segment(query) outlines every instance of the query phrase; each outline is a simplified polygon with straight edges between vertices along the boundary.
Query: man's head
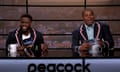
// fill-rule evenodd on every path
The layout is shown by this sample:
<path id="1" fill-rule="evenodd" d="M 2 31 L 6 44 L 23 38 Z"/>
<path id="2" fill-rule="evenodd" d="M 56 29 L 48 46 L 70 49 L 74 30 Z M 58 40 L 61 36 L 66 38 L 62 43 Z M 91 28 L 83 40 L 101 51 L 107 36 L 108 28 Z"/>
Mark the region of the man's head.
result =
<path id="1" fill-rule="evenodd" d="M 21 16 L 20 19 L 20 23 L 21 21 L 20 27 L 22 31 L 28 31 L 30 29 L 32 21 L 32 16 L 28 14 L 25 14 Z"/>
<path id="2" fill-rule="evenodd" d="M 82 17 L 85 23 L 89 26 L 90 26 L 94 23 L 95 17 L 93 10 L 89 9 L 85 9 L 82 13 Z"/>

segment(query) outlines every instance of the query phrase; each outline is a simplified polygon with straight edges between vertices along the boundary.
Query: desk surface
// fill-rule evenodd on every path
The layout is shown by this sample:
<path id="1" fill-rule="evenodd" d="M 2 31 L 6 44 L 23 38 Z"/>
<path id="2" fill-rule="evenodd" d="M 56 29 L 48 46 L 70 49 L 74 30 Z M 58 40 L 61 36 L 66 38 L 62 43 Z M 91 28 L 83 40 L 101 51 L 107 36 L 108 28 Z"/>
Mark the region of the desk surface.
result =
<path id="1" fill-rule="evenodd" d="M 108 51 L 107 53 L 105 52 L 99 53 L 95 55 L 94 53 L 93 55 L 91 54 L 87 51 L 80 51 L 80 57 L 120 57 L 120 48 L 113 48 L 113 49 Z"/>
<path id="2" fill-rule="evenodd" d="M 64 49 L 65 48 L 61 49 L 51 49 L 53 50 L 49 49 L 48 48 L 48 53 L 47 57 L 72 57 L 72 48 L 68 48 Z M 110 51 L 109 52 L 110 55 L 107 57 L 120 57 L 120 48 L 114 48 L 114 50 Z M 0 57 L 6 57 L 6 54 L 5 56 L 6 52 L 3 48 L 1 51 L 0 49 Z M 86 57 L 91 57 L 88 53 L 87 56 Z M 83 56 L 85 56 L 86 54 L 87 53 L 84 54 L 83 52 Z M 103 56 L 101 57 L 105 57 L 107 56 Z"/>

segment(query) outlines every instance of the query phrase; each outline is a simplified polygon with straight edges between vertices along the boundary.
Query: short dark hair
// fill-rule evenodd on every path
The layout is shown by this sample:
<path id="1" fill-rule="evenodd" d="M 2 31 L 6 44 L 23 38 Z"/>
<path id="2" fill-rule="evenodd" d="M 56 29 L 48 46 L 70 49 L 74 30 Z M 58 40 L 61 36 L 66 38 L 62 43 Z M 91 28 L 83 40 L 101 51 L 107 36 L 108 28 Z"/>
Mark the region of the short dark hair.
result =
<path id="1" fill-rule="evenodd" d="M 88 9 L 83 10 L 82 13 L 82 17 L 84 15 L 85 11 L 90 11 L 94 16 L 94 13 L 92 9 L 86 8 Z"/>
<path id="2" fill-rule="evenodd" d="M 24 17 L 26 17 L 30 19 L 31 22 L 33 20 L 31 15 L 27 14 L 23 14 L 20 18 L 21 19 Z"/>

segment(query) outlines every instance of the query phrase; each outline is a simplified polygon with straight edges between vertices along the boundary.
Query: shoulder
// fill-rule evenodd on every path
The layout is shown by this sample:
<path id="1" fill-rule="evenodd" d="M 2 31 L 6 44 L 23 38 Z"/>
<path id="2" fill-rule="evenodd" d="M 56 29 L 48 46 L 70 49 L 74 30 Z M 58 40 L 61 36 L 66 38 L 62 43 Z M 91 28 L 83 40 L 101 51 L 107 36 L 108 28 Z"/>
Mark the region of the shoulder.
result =
<path id="1" fill-rule="evenodd" d="M 80 31 L 80 27 L 77 28 L 72 31 L 73 32 L 79 32 Z"/>
<path id="2" fill-rule="evenodd" d="M 80 33 L 80 27 L 76 28 L 74 31 L 73 29 L 72 35 L 75 35 Z"/>
<path id="3" fill-rule="evenodd" d="M 8 40 L 10 41 L 8 42 L 15 41 L 16 37 L 15 36 L 16 30 L 9 32 L 7 39 Z"/>
<path id="4" fill-rule="evenodd" d="M 12 30 L 14 31 L 10 31 L 8 35 L 9 36 L 15 36 L 16 30 Z"/>
<path id="5" fill-rule="evenodd" d="M 109 27 L 109 25 L 107 23 L 103 22 L 97 22 L 103 27 Z"/>
<path id="6" fill-rule="evenodd" d="M 41 36 L 40 37 L 44 35 L 40 32 L 36 30 L 35 29 L 37 36 Z"/>

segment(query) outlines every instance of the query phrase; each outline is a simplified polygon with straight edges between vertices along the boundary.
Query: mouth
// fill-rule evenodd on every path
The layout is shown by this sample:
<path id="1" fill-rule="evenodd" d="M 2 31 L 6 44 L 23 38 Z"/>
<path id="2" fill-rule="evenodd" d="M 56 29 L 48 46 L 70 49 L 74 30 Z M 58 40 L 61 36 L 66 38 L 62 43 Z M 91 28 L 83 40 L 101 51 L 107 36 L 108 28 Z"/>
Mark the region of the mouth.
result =
<path id="1" fill-rule="evenodd" d="M 21 27 L 23 31 L 26 31 L 28 28 L 29 27 L 23 26 Z"/>
<path id="2" fill-rule="evenodd" d="M 92 23 L 94 21 L 92 20 L 87 20 L 88 23 Z"/>
<path id="3" fill-rule="evenodd" d="M 89 25 L 91 25 L 95 22 L 91 20 L 89 20 L 85 22 Z"/>

